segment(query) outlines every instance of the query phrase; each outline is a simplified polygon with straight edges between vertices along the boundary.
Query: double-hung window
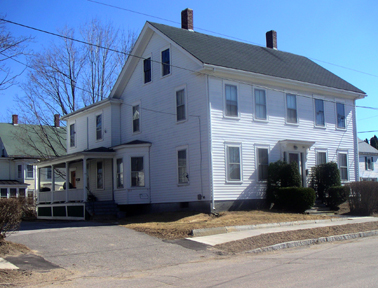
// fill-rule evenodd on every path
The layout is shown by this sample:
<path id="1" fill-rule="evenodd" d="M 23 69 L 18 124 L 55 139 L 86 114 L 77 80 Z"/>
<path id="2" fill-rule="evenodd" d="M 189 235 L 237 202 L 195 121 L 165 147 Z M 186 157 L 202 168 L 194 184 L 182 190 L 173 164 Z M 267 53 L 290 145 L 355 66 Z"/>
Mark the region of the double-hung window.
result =
<path id="1" fill-rule="evenodd" d="M 241 180 L 241 146 L 226 145 L 226 150 L 227 155 L 226 168 L 226 177 L 227 181 L 232 182 L 240 182 Z"/>
<path id="2" fill-rule="evenodd" d="M 123 160 L 124 159 L 120 158 L 116 160 L 116 166 L 117 164 L 116 171 L 116 178 L 117 188 L 122 188 L 124 187 L 123 178 Z"/>
<path id="3" fill-rule="evenodd" d="M 342 181 L 347 181 L 348 179 L 348 172 L 347 157 L 347 153 L 338 153 L 338 162 L 340 173 L 340 177 Z"/>
<path id="4" fill-rule="evenodd" d="M 165 50 L 161 52 L 162 71 L 162 76 L 164 76 L 170 74 L 170 50 L 168 49 Z"/>
<path id="5" fill-rule="evenodd" d="M 140 132 L 140 105 L 136 105 L 132 107 L 133 119 L 132 118 L 133 126 L 133 133 Z"/>
<path id="6" fill-rule="evenodd" d="M 337 128 L 345 129 L 346 125 L 345 124 L 345 107 L 343 103 L 336 103 L 337 117 Z"/>
<path id="7" fill-rule="evenodd" d="M 324 107 L 324 101 L 320 99 L 315 99 L 315 122 L 316 126 L 320 126 L 324 127 L 325 125 Z"/>
<path id="8" fill-rule="evenodd" d="M 1 198 L 8 198 L 8 189 L 6 188 L 1 188 L 1 196 L 0 194 Z"/>
<path id="9" fill-rule="evenodd" d="M 144 187 L 145 185 L 144 168 L 143 161 L 143 157 L 131 157 L 131 186 L 134 187 Z"/>
<path id="10" fill-rule="evenodd" d="M 22 165 L 18 165 L 17 168 L 17 176 L 19 179 L 23 178 L 22 169 Z"/>
<path id="11" fill-rule="evenodd" d="M 177 150 L 177 155 L 178 175 L 178 184 L 187 184 L 189 183 L 189 179 L 187 163 L 187 149 L 179 149 L 181 150 Z"/>
<path id="12" fill-rule="evenodd" d="M 374 159 L 375 158 L 371 157 L 366 156 L 365 159 L 365 170 L 374 170 Z"/>
<path id="13" fill-rule="evenodd" d="M 151 57 L 148 58 L 143 60 L 144 77 L 144 83 L 152 82 L 151 81 Z"/>
<path id="14" fill-rule="evenodd" d="M 176 110 L 177 122 L 186 120 L 186 105 L 185 89 L 181 89 L 183 90 L 176 91 Z"/>
<path id="15" fill-rule="evenodd" d="M 26 168 L 27 166 L 26 177 L 29 179 L 33 179 L 34 177 L 34 172 L 33 165 L 27 165 Z"/>
<path id="16" fill-rule="evenodd" d="M 238 117 L 238 103 L 237 86 L 233 85 L 226 84 L 225 87 L 225 96 L 226 108 L 225 115 L 231 117 Z"/>
<path id="17" fill-rule="evenodd" d="M 266 148 L 257 148 L 258 170 L 258 180 L 261 181 L 266 181 L 268 178 L 268 164 L 269 166 L 268 157 L 268 149 Z"/>
<path id="18" fill-rule="evenodd" d="M 47 180 L 51 180 L 52 178 L 52 168 L 51 167 L 47 167 L 46 170 L 46 176 Z"/>
<path id="19" fill-rule="evenodd" d="M 70 136 L 70 147 L 75 147 L 75 124 L 71 124 L 69 128 Z"/>
<path id="20" fill-rule="evenodd" d="M 97 185 L 97 189 L 102 189 L 104 188 L 103 177 L 103 162 L 99 161 L 98 163 L 97 161 L 97 180 L 96 178 Z"/>
<path id="21" fill-rule="evenodd" d="M 102 138 L 102 114 L 96 116 L 96 140 L 101 140 Z"/>
<path id="22" fill-rule="evenodd" d="M 254 90 L 255 102 L 255 118 L 261 120 L 267 120 L 267 112 L 266 99 L 266 95 L 265 90 L 256 89 Z"/>
<path id="23" fill-rule="evenodd" d="M 327 161 L 326 156 L 327 156 L 326 152 L 317 152 L 316 157 L 317 157 L 316 162 L 317 165 L 326 164 Z"/>
<path id="24" fill-rule="evenodd" d="M 287 123 L 296 123 L 298 122 L 297 117 L 297 110 L 296 95 L 291 94 L 287 94 L 286 97 L 287 115 Z"/>

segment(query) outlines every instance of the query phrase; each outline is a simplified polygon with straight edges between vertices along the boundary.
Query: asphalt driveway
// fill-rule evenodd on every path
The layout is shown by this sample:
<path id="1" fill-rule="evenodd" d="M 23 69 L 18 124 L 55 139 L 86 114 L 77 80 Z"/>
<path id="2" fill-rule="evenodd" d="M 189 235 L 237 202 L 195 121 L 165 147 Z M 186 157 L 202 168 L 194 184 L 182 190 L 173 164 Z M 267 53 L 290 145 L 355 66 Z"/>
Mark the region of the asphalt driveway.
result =
<path id="1" fill-rule="evenodd" d="M 23 222 L 20 231 L 10 236 L 7 240 L 25 245 L 50 262 L 63 268 L 90 276 L 102 277 L 120 275 L 125 273 L 174 265 L 207 259 L 215 256 L 211 251 L 200 249 L 192 249 L 168 242 L 116 225 L 111 225 L 84 221 L 82 222 Z"/>

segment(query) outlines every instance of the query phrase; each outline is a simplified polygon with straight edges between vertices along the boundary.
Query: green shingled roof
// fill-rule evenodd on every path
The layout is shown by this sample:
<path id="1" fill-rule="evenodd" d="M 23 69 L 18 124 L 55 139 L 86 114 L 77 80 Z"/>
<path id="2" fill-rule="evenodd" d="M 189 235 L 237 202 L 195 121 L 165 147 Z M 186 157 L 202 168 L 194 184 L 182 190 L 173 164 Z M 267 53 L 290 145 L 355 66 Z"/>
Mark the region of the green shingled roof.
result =
<path id="1" fill-rule="evenodd" d="M 7 123 L 0 123 L 0 140 L 4 147 L 7 157 L 18 158 L 40 158 L 55 157 L 55 154 L 52 149 L 46 144 L 49 140 L 59 156 L 65 155 L 66 151 L 65 147 L 66 143 L 66 131 L 65 127 L 58 128 L 50 126 L 43 126 L 43 131 L 40 126 L 36 125 L 23 124 L 15 125 Z M 60 142 L 64 145 L 58 144 L 58 137 Z M 41 136 L 45 133 L 47 136 Z"/>
<path id="2" fill-rule="evenodd" d="M 154 27 L 203 63 L 250 72 L 308 83 L 339 89 L 364 94 L 366 93 L 317 64 L 305 57 L 277 50 L 235 41 L 177 28 L 161 24 L 148 22 Z"/>

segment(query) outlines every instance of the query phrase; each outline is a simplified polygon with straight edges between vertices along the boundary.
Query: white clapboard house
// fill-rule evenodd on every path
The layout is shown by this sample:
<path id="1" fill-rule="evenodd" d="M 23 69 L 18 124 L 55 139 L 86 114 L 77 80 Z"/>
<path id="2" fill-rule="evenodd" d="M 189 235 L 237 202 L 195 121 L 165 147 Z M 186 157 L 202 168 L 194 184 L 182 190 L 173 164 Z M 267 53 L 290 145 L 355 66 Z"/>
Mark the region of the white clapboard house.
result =
<path id="1" fill-rule="evenodd" d="M 67 156 L 40 163 L 38 167 L 65 168 L 70 182 L 64 190 L 39 193 L 38 217 L 84 217 L 85 208 L 95 215 L 100 203 L 112 203 L 126 210 L 137 207 L 154 211 L 178 209 L 198 209 L 210 212 L 215 211 L 256 207 L 264 202 L 268 164 L 280 160 L 298 163 L 305 187 L 310 169 L 317 164 L 331 161 L 338 162 L 343 182 L 358 180 L 358 147 L 356 131 L 355 101 L 366 96 L 364 92 L 305 57 L 277 50 L 277 33 L 271 30 L 266 34 L 267 48 L 203 34 L 193 31 L 193 10 L 187 9 L 182 12 L 182 27 L 178 28 L 150 22 L 146 23 L 119 77 L 108 98 L 63 117 L 67 124 Z"/>
<path id="2" fill-rule="evenodd" d="M 359 173 L 360 181 L 372 181 L 377 182 L 378 180 L 378 150 L 373 147 L 364 141 L 360 139 L 358 139 L 359 147 Z"/>

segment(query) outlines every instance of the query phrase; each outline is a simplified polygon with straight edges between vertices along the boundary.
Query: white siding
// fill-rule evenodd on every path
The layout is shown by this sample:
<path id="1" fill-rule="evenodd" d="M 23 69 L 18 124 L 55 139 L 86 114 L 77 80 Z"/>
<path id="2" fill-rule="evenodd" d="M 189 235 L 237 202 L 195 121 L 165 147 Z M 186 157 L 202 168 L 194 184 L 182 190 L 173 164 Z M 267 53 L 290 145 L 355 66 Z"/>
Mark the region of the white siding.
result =
<path id="1" fill-rule="evenodd" d="M 315 165 L 315 148 L 326 148 L 328 155 L 328 161 L 337 162 L 337 152 L 348 152 L 348 165 L 349 181 L 354 181 L 355 175 L 353 124 L 352 118 L 353 100 L 345 100 L 346 130 L 336 129 L 336 117 L 335 98 L 324 96 L 326 128 L 314 128 L 314 102 L 312 94 L 301 96 L 292 91 L 288 92 L 297 95 L 297 105 L 298 125 L 286 124 L 286 93 L 271 89 L 266 89 L 267 101 L 268 121 L 255 121 L 253 115 L 253 86 L 234 82 L 238 87 L 239 119 L 224 118 L 224 104 L 223 87 L 225 82 L 217 78 L 211 78 L 209 82 L 211 109 L 211 123 L 214 187 L 215 200 L 258 199 L 264 197 L 265 184 L 257 182 L 257 173 L 255 159 L 256 146 L 269 146 L 269 163 L 282 159 L 280 141 L 286 139 L 304 141 L 314 141 L 315 143 L 308 152 L 306 170 Z M 226 182 L 225 151 L 225 143 L 240 143 L 242 147 L 242 183 L 232 184 Z"/>
<path id="2" fill-rule="evenodd" d="M 365 178 L 373 179 L 371 178 L 378 180 L 378 156 L 374 155 L 368 155 L 360 154 L 359 157 L 359 173 L 360 178 Z M 369 158 L 373 157 L 374 169 L 372 170 L 366 170 L 365 163 L 365 157 L 369 157 Z"/>

